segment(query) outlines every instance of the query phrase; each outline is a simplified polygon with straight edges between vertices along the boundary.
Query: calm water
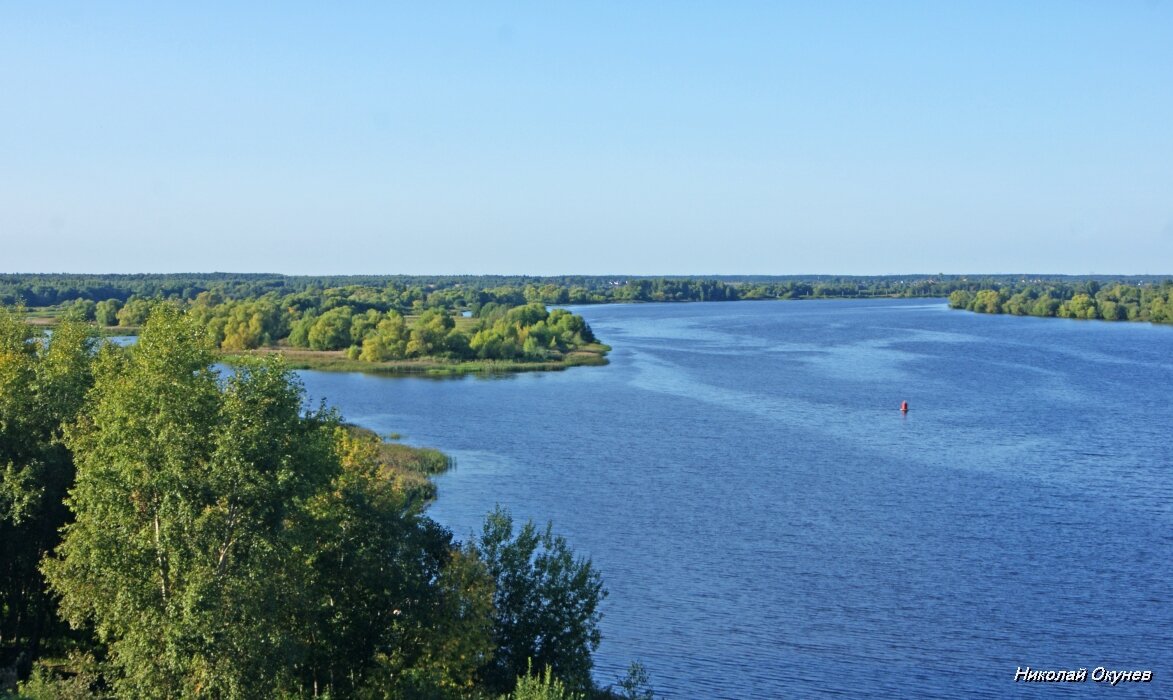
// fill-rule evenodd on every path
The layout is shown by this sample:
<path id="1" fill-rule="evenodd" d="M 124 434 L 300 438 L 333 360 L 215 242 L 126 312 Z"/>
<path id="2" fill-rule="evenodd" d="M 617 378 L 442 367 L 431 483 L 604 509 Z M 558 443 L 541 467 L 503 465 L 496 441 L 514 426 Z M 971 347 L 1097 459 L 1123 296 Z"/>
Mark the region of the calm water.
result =
<path id="1" fill-rule="evenodd" d="M 885 300 L 606 306 L 576 308 L 614 349 L 610 366 L 503 378 L 441 381 L 302 372 L 309 395 L 335 403 L 351 421 L 453 454 L 459 466 L 441 479 L 432 515 L 465 538 L 497 502 L 524 518 L 547 519 L 602 570 L 609 588 L 596 676 L 612 682 L 634 658 L 647 665 L 657 690 L 669 697 L 933 696 L 957 698 L 1088 692 L 1087 685 L 1013 684 L 1016 667 L 1152 669 L 1154 683 L 1110 690 L 1131 695 L 1173 696 L 1173 491 L 1170 390 L 1173 386 L 1173 327 L 977 315 L 947 310 L 943 302 Z"/>

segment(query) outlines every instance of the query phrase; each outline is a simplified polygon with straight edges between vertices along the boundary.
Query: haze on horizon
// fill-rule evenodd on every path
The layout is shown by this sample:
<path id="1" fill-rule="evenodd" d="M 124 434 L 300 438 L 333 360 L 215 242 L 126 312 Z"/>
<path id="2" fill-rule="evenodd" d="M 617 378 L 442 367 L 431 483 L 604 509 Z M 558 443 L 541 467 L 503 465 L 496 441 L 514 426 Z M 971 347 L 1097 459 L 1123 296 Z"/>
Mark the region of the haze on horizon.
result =
<path id="1" fill-rule="evenodd" d="M 1173 2 L 1130 0 L 1118 2 L 682 3 L 487 3 L 415 6 L 282 4 L 268 9 L 213 2 L 189 6 L 4 3 L 0 14 L 0 272 L 270 271 L 291 274 L 816 274 L 963 273 L 1170 274 L 1173 263 Z"/>

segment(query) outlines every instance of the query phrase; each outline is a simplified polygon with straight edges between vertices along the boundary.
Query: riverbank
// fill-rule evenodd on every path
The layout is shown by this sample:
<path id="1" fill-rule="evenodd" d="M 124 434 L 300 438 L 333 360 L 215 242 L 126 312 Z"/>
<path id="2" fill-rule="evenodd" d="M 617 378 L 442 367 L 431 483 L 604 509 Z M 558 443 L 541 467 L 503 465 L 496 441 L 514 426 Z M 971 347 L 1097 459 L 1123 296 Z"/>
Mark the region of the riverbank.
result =
<path id="1" fill-rule="evenodd" d="M 386 439 L 374 431 L 352 424 L 344 424 L 348 439 L 343 441 L 341 447 L 344 459 L 351 455 L 357 456 L 365 454 L 376 465 L 380 476 L 393 484 L 397 490 L 408 495 L 414 501 L 425 504 L 432 502 L 436 496 L 436 487 L 431 477 L 445 472 L 455 464 L 453 459 L 437 449 L 405 445 L 394 441 L 398 436 Z"/>
<path id="2" fill-rule="evenodd" d="M 344 350 L 320 351 L 284 346 L 270 346 L 244 352 L 224 352 L 222 358 L 228 364 L 232 364 L 235 358 L 273 354 L 281 354 L 290 368 L 345 372 L 361 372 L 386 375 L 407 376 L 456 376 L 468 374 L 489 374 L 540 371 L 559 371 L 578 366 L 599 366 L 608 364 L 607 353 L 611 350 L 610 346 L 600 343 L 591 343 L 566 353 L 559 358 L 541 361 L 489 360 L 451 360 L 429 357 L 379 362 L 370 362 L 349 358 Z"/>

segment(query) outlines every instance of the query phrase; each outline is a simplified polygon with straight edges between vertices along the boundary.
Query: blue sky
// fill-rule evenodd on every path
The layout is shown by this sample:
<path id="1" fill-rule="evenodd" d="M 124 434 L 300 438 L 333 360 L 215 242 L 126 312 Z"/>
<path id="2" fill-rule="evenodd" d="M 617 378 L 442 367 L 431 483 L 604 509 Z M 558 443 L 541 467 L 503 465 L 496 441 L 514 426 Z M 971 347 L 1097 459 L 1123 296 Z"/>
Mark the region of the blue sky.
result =
<path id="1" fill-rule="evenodd" d="M 265 271 L 291 273 L 727 274 L 1013 272 L 1173 274 L 1173 2 L 1067 0 L 1062 2 L 264 3 L 0 3 L 0 271 Z"/>

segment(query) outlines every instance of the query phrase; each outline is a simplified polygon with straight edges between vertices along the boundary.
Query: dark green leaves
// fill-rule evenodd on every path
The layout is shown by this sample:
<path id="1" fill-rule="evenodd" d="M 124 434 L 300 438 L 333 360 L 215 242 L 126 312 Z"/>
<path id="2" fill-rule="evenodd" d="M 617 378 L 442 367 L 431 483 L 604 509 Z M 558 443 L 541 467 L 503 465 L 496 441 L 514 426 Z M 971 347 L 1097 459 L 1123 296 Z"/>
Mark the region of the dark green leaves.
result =
<path id="1" fill-rule="evenodd" d="M 476 547 L 496 582 L 494 636 L 497 648 L 493 661 L 482 669 L 485 685 L 500 692 L 510 690 L 517 677 L 527 673 L 531 662 L 537 668 L 547 667 L 573 691 L 591 689 L 592 653 L 600 642 L 598 605 L 606 595 L 601 578 L 588 560 L 576 558 L 564 538 L 554 535 L 550 523 L 541 532 L 529 521 L 514 536 L 513 519 L 507 511 L 499 508 L 488 515 Z"/>

